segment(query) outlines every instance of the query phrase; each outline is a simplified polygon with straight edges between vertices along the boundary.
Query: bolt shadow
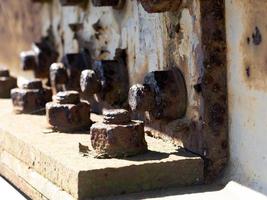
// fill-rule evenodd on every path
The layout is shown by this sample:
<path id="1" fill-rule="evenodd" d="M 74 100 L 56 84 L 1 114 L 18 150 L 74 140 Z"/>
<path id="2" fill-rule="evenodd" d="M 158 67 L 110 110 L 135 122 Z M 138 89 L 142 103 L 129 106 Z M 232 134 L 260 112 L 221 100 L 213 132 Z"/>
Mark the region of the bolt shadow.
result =
<path id="1" fill-rule="evenodd" d="M 192 153 L 187 151 L 187 150 L 180 147 L 174 151 L 169 153 L 163 152 L 161 152 L 149 150 L 145 153 L 143 154 L 130 157 L 122 158 L 125 160 L 134 161 L 138 161 L 142 162 L 143 161 L 160 160 L 165 159 L 173 155 L 190 158 L 199 156 L 197 155 Z"/>

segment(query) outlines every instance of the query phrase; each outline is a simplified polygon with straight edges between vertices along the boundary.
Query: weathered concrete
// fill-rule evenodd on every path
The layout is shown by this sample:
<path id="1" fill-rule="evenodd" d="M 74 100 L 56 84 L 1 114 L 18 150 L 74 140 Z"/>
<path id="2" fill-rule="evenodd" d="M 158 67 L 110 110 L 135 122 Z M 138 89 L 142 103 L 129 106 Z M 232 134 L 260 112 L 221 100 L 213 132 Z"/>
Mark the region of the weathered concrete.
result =
<path id="1" fill-rule="evenodd" d="M 267 74 L 266 67 L 267 41 L 266 21 L 267 13 L 267 1 L 237 0 L 232 1 L 226 1 L 226 17 L 228 60 L 228 83 L 229 87 L 228 91 L 229 97 L 229 135 L 230 157 L 229 167 L 225 176 L 226 180 L 232 179 L 240 183 L 255 189 L 267 195 L 267 172 L 265 167 L 267 164 L 267 148 L 266 144 L 267 138 L 267 125 L 266 121 L 267 117 L 267 109 L 266 105 L 267 97 L 267 85 L 266 78 Z"/>
<path id="2" fill-rule="evenodd" d="M 89 156 L 87 157 L 79 153 L 79 143 L 85 145 L 89 145 L 89 136 L 86 134 L 80 134 L 70 135 L 62 133 L 49 132 L 44 116 L 20 115 L 14 115 L 11 110 L 11 102 L 7 100 L 1 100 L 0 107 L 1 114 L 0 136 L 1 148 L 24 163 L 31 168 L 77 199 L 83 199 L 89 197 L 125 193 L 182 185 L 188 185 L 200 183 L 203 179 L 203 160 L 191 154 L 181 154 L 177 152 L 177 148 L 170 144 L 148 137 L 147 140 L 150 152 L 146 154 L 126 159 L 96 159 L 92 157 L 89 150 Z M 26 125 L 29 121 L 31 122 L 31 126 Z M 16 121 L 16 126 L 12 126 L 14 121 Z"/>

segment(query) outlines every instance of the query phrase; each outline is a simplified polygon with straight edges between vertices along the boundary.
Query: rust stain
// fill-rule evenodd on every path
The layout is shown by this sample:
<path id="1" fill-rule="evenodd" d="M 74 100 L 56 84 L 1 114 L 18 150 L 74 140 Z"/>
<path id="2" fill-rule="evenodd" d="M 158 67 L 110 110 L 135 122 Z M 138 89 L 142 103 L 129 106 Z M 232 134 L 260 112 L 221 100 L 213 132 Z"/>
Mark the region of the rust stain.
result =
<path id="1" fill-rule="evenodd" d="M 244 29 L 242 37 L 242 41 L 239 47 L 241 51 L 243 67 L 241 72 L 243 81 L 250 88 L 256 90 L 260 90 L 267 91 L 267 83 L 266 79 L 267 73 L 267 58 L 266 54 L 267 50 L 267 28 L 266 30 L 267 23 L 264 17 L 262 17 L 266 15 L 267 1 L 256 1 L 246 0 L 241 2 L 240 3 L 240 8 L 243 14 L 242 18 L 244 25 Z"/>

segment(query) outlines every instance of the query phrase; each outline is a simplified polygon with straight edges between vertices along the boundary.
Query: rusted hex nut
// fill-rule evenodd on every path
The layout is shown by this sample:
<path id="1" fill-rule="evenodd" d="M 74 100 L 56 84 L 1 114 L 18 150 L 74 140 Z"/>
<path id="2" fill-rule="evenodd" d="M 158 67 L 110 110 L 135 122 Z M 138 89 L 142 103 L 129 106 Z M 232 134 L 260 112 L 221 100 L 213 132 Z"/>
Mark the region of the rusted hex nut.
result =
<path id="1" fill-rule="evenodd" d="M 90 104 L 89 104 L 85 102 L 81 102 L 80 99 L 79 93 L 76 91 L 63 91 L 65 92 L 60 92 L 56 95 L 53 98 L 53 102 L 50 102 L 46 104 L 46 114 L 49 125 L 51 125 L 54 129 L 59 131 L 62 132 L 69 132 L 80 131 L 89 129 L 92 123 L 90 119 Z"/>
<path id="2" fill-rule="evenodd" d="M 181 8 L 183 0 L 140 0 L 141 3 L 144 9 L 149 13 L 154 13 L 170 11 L 177 11 Z"/>
<path id="3" fill-rule="evenodd" d="M 10 97 L 10 93 L 11 89 L 16 88 L 17 84 L 17 79 L 13 77 L 10 76 L 9 70 L 5 69 L 0 69 L 0 98 L 8 98 Z"/>
<path id="4" fill-rule="evenodd" d="M 52 94 L 51 89 L 45 88 L 43 88 L 41 80 L 33 80 L 35 81 L 30 81 L 24 84 L 19 88 L 12 89 L 11 92 L 11 96 L 15 112 L 20 113 L 25 113 L 34 114 L 41 113 L 44 109 L 47 102 L 51 101 L 52 97 Z"/>
<path id="5" fill-rule="evenodd" d="M 108 6 L 112 6 L 116 8 L 122 8 L 124 6 L 125 2 L 125 0 L 92 0 L 93 5 L 97 7 Z"/>
<path id="6" fill-rule="evenodd" d="M 129 114 L 126 110 L 111 110 L 109 113 L 108 111 L 104 113 L 104 123 L 99 123 L 93 124 L 90 130 L 91 136 L 91 142 L 92 146 L 96 153 L 96 157 L 101 158 L 114 158 L 119 157 L 117 158 L 132 156 L 139 154 L 145 153 L 147 150 L 147 144 L 145 140 L 144 133 L 144 126 L 143 122 L 137 121 L 131 121 Z"/>
<path id="7" fill-rule="evenodd" d="M 95 71 L 91 70 L 83 70 L 81 74 L 80 83 L 81 91 L 87 95 L 90 96 L 94 94 L 99 93 L 101 90 L 101 83 L 96 74 Z"/>

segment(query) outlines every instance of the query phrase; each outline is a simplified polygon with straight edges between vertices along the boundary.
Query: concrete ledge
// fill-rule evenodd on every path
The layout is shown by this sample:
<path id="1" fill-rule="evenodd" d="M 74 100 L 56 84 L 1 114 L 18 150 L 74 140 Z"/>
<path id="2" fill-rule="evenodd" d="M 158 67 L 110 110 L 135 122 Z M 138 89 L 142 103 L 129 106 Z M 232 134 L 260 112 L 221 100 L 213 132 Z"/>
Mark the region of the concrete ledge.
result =
<path id="1" fill-rule="evenodd" d="M 189 153 L 182 152 L 178 152 L 176 147 L 171 144 L 153 138 L 147 137 L 148 146 L 150 151 L 143 155 L 125 159 L 95 159 L 90 151 L 88 156 L 79 152 L 79 143 L 85 145 L 89 145 L 89 135 L 84 133 L 70 134 L 51 132 L 47 127 L 45 116 L 31 115 L 16 115 L 12 112 L 12 108 L 10 100 L 0 100 L 0 151 L 1 155 L 0 164 L 11 171 L 19 171 L 16 169 L 25 169 L 18 174 L 14 173 L 18 177 L 39 193 L 50 199 L 62 199 L 57 193 L 61 191 L 64 198 L 83 199 L 96 196 L 111 195 L 177 186 L 183 186 L 202 183 L 203 179 L 203 159 Z M 101 117 L 92 115 L 92 119 L 96 121 L 101 120 Z M 37 180 L 42 180 L 47 183 L 44 187 L 40 187 L 42 181 Z M 7 176 L 3 171 L 2 169 L 0 172 L 3 176 Z M 26 175 L 35 173 L 34 180 L 32 176 Z M 24 186 L 21 191 L 27 190 Z M 25 166 L 17 168 L 15 166 Z"/>

